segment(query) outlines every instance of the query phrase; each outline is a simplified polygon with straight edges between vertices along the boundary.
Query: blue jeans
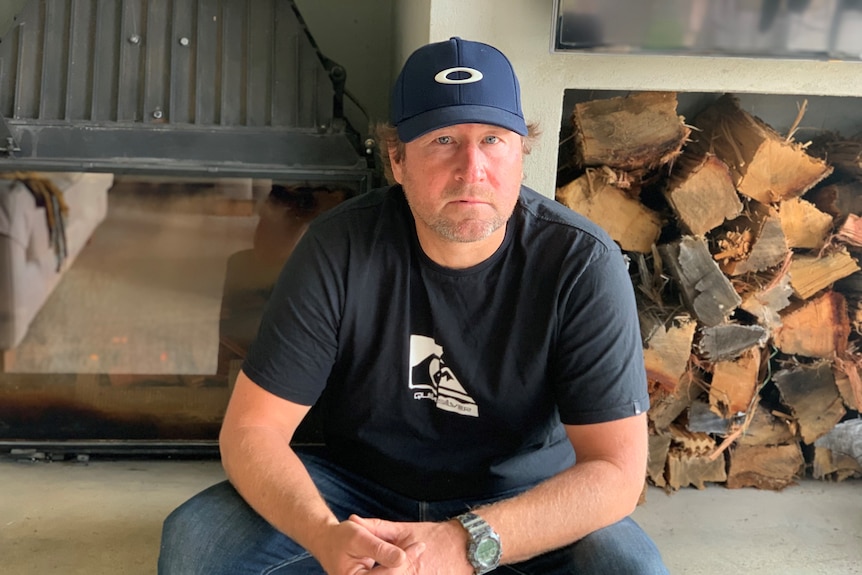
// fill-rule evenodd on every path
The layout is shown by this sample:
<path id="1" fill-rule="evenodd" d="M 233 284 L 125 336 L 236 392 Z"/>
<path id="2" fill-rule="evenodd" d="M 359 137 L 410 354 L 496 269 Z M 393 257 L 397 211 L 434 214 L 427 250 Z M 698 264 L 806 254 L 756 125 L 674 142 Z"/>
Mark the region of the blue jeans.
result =
<path id="1" fill-rule="evenodd" d="M 209 488 L 190 499 L 170 514 L 164 524 L 158 568 L 161 575 L 227 575 L 324 574 L 319 564 L 308 552 L 271 526 L 248 505 L 226 480 Z M 668 573 L 653 542 L 632 519 L 627 519 L 596 531 L 573 544 L 517 564 L 501 566 L 494 573 L 502 574 L 545 575 L 581 574 L 648 575 Z M 319 490 L 336 516 L 343 521 L 351 514 L 400 521 L 444 521 L 477 505 L 512 496 L 515 492 L 499 494 L 486 500 L 426 502 L 409 499 L 337 467 L 316 455 L 301 453 L 301 457 Z"/>

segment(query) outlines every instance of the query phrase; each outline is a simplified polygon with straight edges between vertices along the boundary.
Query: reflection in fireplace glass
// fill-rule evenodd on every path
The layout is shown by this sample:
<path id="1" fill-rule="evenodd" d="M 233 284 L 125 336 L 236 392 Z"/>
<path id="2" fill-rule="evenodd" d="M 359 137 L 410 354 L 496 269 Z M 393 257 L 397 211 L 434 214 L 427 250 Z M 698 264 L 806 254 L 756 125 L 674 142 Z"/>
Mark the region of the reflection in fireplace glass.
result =
<path id="1" fill-rule="evenodd" d="M 261 312 L 281 268 L 312 219 L 355 193 L 350 184 L 325 182 L 277 182 L 247 179 L 187 180 L 176 178 L 44 173 L 0 181 L 8 189 L 0 197 L 9 219 L 0 243 L 7 243 L 0 261 L 4 302 L 0 302 L 0 343 L 4 363 L 0 379 L 0 440 L 215 440 L 235 375 L 259 324 Z"/>

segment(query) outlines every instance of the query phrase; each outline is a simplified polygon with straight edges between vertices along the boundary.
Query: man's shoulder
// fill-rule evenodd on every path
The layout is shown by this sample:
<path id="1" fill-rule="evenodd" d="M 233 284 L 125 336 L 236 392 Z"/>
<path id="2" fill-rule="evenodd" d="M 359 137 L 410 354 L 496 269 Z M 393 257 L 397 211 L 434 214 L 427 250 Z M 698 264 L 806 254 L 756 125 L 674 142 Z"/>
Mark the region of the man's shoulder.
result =
<path id="1" fill-rule="evenodd" d="M 605 230 L 588 218 L 553 199 L 547 197 L 523 185 L 519 200 L 519 205 L 524 215 L 525 227 L 536 232 L 541 231 L 544 236 L 546 231 L 555 236 L 570 239 L 588 240 L 610 249 L 618 249 L 617 245 Z"/>
<path id="2" fill-rule="evenodd" d="M 316 218 L 314 223 L 319 225 L 333 220 L 337 222 L 351 218 L 367 216 L 374 217 L 376 213 L 388 207 L 394 207 L 395 201 L 398 190 L 395 186 L 387 186 L 360 193 L 344 201 Z"/>

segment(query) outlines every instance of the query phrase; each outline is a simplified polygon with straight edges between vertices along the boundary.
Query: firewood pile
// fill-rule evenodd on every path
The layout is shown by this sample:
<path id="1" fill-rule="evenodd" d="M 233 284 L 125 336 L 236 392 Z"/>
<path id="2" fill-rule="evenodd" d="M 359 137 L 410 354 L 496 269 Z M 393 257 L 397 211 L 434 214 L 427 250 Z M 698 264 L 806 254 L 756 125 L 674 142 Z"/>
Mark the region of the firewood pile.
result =
<path id="1" fill-rule="evenodd" d="M 641 92 L 621 97 L 591 100 L 574 105 L 571 136 L 562 145 L 556 200 L 602 225 L 626 253 L 637 298 L 651 398 L 649 483 L 672 490 L 709 483 L 780 490 L 804 476 L 836 481 L 862 476 L 862 376 L 862 270 L 862 141 L 824 132 L 803 143 L 793 137 L 806 109 L 803 103 L 788 134 L 783 135 L 741 107 L 738 97 L 723 94 L 689 119 L 679 115 L 676 93 Z"/>

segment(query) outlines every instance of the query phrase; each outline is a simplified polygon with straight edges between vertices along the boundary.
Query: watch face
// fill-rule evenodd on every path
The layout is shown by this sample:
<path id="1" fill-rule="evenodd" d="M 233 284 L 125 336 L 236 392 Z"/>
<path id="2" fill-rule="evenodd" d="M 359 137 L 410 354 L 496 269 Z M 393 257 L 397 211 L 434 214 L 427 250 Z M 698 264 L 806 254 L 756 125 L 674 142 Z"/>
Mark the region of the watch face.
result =
<path id="1" fill-rule="evenodd" d="M 485 538 L 476 545 L 474 558 L 484 566 L 496 565 L 497 561 L 499 560 L 500 546 L 498 542 L 491 538 Z"/>

